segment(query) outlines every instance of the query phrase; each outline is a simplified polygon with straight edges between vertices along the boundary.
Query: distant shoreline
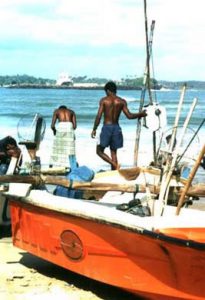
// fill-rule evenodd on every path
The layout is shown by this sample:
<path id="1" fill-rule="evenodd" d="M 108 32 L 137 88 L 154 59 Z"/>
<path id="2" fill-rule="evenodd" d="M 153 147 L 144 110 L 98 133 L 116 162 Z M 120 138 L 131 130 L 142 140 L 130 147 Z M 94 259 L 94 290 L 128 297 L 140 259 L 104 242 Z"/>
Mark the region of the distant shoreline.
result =
<path id="1" fill-rule="evenodd" d="M 8 75 L 0 76 L 0 87 L 6 88 L 17 89 L 60 89 L 95 90 L 103 90 L 105 84 L 111 79 L 101 78 L 88 78 L 87 76 L 83 76 L 71 77 L 67 76 L 66 79 L 63 76 L 62 80 L 57 80 L 45 78 L 38 78 L 24 74 L 25 75 L 20 75 Z M 165 91 L 170 90 L 180 90 L 185 84 L 187 89 L 198 90 L 205 90 L 205 81 L 192 80 L 178 81 L 157 80 L 153 78 L 150 78 L 150 89 Z M 122 79 L 116 81 L 118 89 L 125 90 L 140 90 L 144 89 L 144 77 L 127 77 L 126 79 L 122 78 Z M 145 87 L 148 88 L 148 86 Z"/>
<path id="2" fill-rule="evenodd" d="M 104 90 L 104 86 L 67 86 L 46 85 L 37 85 L 33 84 L 35 85 L 16 85 L 4 86 L 1 88 L 18 89 L 66 89 L 87 90 Z M 141 87 L 119 86 L 118 85 L 118 89 L 123 90 L 142 90 L 142 88 Z"/>
<path id="3" fill-rule="evenodd" d="M 82 87 L 80 84 L 71 86 L 62 85 L 60 86 L 53 84 L 54 85 L 42 84 L 14 84 L 10 85 L 6 85 L 0 87 L 2 88 L 15 89 L 50 89 L 77 90 L 104 90 L 104 85 L 94 85 L 92 86 L 83 84 Z M 152 90 L 158 91 L 177 90 L 181 89 L 183 85 L 180 86 L 178 85 L 173 86 L 169 85 L 170 86 L 162 85 L 156 85 Z M 118 90 L 134 90 L 141 91 L 143 87 L 139 86 L 134 86 L 118 85 Z M 193 89 L 198 90 L 205 90 L 205 86 L 200 86 L 187 85 L 187 89 L 189 90 Z"/>

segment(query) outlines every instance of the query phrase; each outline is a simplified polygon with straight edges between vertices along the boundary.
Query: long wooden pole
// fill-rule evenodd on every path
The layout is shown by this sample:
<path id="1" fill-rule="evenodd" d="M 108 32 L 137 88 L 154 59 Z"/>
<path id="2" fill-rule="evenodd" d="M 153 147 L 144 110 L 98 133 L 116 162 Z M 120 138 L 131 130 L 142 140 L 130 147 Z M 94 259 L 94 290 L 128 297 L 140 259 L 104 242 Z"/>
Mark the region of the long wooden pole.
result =
<path id="1" fill-rule="evenodd" d="M 34 186 L 38 187 L 46 184 L 51 185 L 59 185 L 68 188 L 84 190 L 105 191 L 115 191 L 128 192 L 132 193 L 135 192 L 146 193 L 148 187 L 152 194 L 159 194 L 161 186 L 151 185 L 152 184 L 147 185 L 139 184 L 119 184 L 91 182 L 80 182 L 68 180 L 68 179 L 56 176 L 32 175 L 0 175 L 0 183 L 24 183 L 31 184 Z M 205 196 L 205 184 L 200 184 L 198 185 L 190 186 L 187 191 L 187 186 L 185 191 L 188 196 L 197 196 L 195 197 Z M 184 192 L 184 187 L 179 187 L 181 188 L 177 188 L 176 194 L 179 195 Z"/>
<path id="2" fill-rule="evenodd" d="M 144 75 L 143 86 L 141 94 L 139 110 L 141 112 L 144 104 L 145 95 L 147 87 L 148 89 L 149 93 L 150 92 L 150 88 L 148 88 L 148 86 L 150 83 L 150 67 L 149 65 L 150 59 L 152 52 L 152 48 L 153 34 L 155 25 L 155 21 L 153 19 L 151 26 L 149 39 L 148 36 L 147 12 L 146 5 L 146 0 L 144 0 L 144 5 L 145 25 L 146 45 L 146 65 Z M 134 156 L 134 165 L 137 166 L 138 160 L 139 147 L 141 128 L 141 119 L 138 119 L 137 122 L 136 139 L 135 143 Z M 150 98 L 150 102 L 151 100 L 151 94 L 149 94 Z"/>
<path id="3" fill-rule="evenodd" d="M 176 215 L 179 215 L 180 211 L 181 208 L 184 202 L 185 197 L 189 189 L 193 179 L 200 165 L 201 161 L 203 158 L 205 154 L 205 143 L 200 153 L 192 170 L 189 175 L 187 183 L 182 193 L 178 202 L 176 213 Z"/>
<path id="4" fill-rule="evenodd" d="M 147 87 L 149 96 L 149 103 L 152 104 L 153 104 L 151 88 L 151 84 L 150 67 L 150 62 L 152 46 L 153 30 L 152 25 L 153 27 L 155 23 L 152 22 L 151 31 L 151 37 L 150 41 L 148 38 L 148 34 L 147 17 L 147 9 L 146 0 L 144 0 L 144 6 L 145 22 L 146 40 L 146 46 L 147 60 L 146 64 L 147 70 L 146 84 L 145 86 Z M 157 132 L 153 131 L 153 155 L 154 163 L 156 166 L 156 133 Z"/>
<path id="5" fill-rule="evenodd" d="M 177 132 L 178 125 L 181 112 L 184 99 L 185 95 L 186 88 L 186 84 L 184 84 L 182 88 L 182 89 L 179 102 L 177 111 L 175 119 L 175 121 L 172 132 L 171 139 L 169 147 L 169 150 L 170 152 L 173 151 L 175 141 Z"/>
<path id="6" fill-rule="evenodd" d="M 177 163 L 179 163 L 189 147 L 193 141 L 194 139 L 197 135 L 199 131 L 203 125 L 205 121 L 205 118 L 204 118 L 198 128 L 194 133 L 191 139 L 184 150 L 183 153 L 182 153 L 177 161 Z"/>
<path id="7" fill-rule="evenodd" d="M 169 151 L 172 150 L 176 136 L 177 128 L 179 121 L 179 117 L 181 112 L 182 106 L 184 99 L 185 92 L 186 88 L 186 86 L 184 85 L 181 93 L 178 106 L 177 111 L 175 118 L 174 125 L 172 131 L 171 140 L 169 146 Z M 171 163 L 169 156 L 167 156 L 167 161 L 163 171 L 162 181 L 161 182 L 161 189 L 159 197 L 159 201 L 163 206 L 163 201 L 166 190 L 166 182 L 167 178 Z"/>
<path id="8" fill-rule="evenodd" d="M 157 212 L 161 214 L 160 215 L 163 213 L 165 197 L 166 197 L 166 193 L 173 170 L 173 168 L 171 171 L 171 167 L 172 161 L 168 155 L 167 157 L 167 161 L 163 171 L 162 181 L 161 182 L 161 187 L 159 197 L 159 204 L 160 208 Z M 176 115 L 173 129 L 170 143 L 169 147 L 169 151 L 173 151 L 173 147 L 176 136 L 178 124 L 181 111 L 185 93 L 186 85 L 184 85 L 182 89 L 177 111 Z"/>
<path id="9" fill-rule="evenodd" d="M 150 84 L 150 56 L 151 58 L 150 51 L 150 42 L 148 36 L 148 29 L 147 12 L 147 5 L 146 0 L 144 0 L 144 7 L 145 23 L 145 29 L 146 45 L 146 55 L 147 59 L 146 64 L 147 71 L 146 84 L 148 91 L 151 104 L 152 102 L 151 86 Z M 152 33 L 152 28 L 151 31 Z"/>
<path id="10" fill-rule="evenodd" d="M 178 143 L 172 159 L 169 171 L 167 175 L 166 182 L 166 192 L 164 198 L 164 207 L 167 203 L 167 201 L 169 192 L 169 188 L 171 179 L 174 169 L 176 166 L 178 157 L 180 150 L 180 148 L 182 144 L 186 130 L 190 121 L 192 114 L 195 108 L 197 102 L 197 98 L 194 98 L 193 102 L 191 106 L 188 114 L 184 123 L 181 134 L 180 135 Z"/>
<path id="11" fill-rule="evenodd" d="M 64 178 L 56 176 L 32 175 L 0 175 L 0 183 L 23 183 L 30 184 L 36 187 L 42 186 L 46 184 L 51 185 L 56 185 L 71 189 L 91 190 L 106 191 L 115 191 L 132 192 L 130 193 L 137 192 L 145 192 L 146 188 L 144 185 L 132 184 L 123 184 L 107 183 L 91 182 L 93 181 L 86 182 L 82 182 L 69 180 L 66 178 Z M 152 191 L 154 192 L 158 192 L 158 191 L 157 187 L 153 186 Z"/>

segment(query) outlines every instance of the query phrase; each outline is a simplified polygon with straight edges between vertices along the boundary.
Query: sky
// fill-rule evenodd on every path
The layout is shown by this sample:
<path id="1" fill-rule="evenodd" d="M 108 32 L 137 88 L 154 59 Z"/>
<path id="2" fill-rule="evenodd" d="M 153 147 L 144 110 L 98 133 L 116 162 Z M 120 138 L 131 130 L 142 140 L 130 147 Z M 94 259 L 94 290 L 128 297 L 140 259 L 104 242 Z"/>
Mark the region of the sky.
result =
<path id="1" fill-rule="evenodd" d="M 64 72 L 73 77 L 79 76 L 96 77 L 118 80 L 122 78 L 143 77 L 146 63 L 146 44 L 144 6 L 144 0 L 9 0 L 0 0 L 0 7 L 0 75 L 10 75 L 23 74 L 52 79 L 57 79 L 60 73 Z M 147 13 L 148 29 L 150 30 L 152 19 L 156 22 L 153 34 L 152 58 L 150 64 L 152 76 L 158 80 L 182 81 L 189 80 L 205 80 L 205 19 L 204 14 L 205 0 L 147 0 Z"/>

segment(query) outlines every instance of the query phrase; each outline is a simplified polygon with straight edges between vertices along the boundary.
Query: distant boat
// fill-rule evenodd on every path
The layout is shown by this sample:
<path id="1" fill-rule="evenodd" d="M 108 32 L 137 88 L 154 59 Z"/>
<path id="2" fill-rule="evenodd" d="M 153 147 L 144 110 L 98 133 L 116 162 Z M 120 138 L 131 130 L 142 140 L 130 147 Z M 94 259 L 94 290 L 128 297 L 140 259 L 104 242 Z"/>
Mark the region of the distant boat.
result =
<path id="1" fill-rule="evenodd" d="M 158 90 L 161 91 L 166 91 L 164 92 L 168 91 L 171 91 L 171 89 L 164 87 L 162 87 Z"/>

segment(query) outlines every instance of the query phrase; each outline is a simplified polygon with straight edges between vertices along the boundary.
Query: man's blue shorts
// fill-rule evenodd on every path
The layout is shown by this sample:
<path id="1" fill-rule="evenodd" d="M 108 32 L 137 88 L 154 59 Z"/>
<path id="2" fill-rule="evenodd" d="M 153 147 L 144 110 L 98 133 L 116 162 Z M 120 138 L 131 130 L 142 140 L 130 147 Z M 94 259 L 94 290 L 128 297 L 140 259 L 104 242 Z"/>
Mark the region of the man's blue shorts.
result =
<path id="1" fill-rule="evenodd" d="M 100 146 L 104 148 L 108 147 L 109 146 L 111 150 L 116 150 L 123 147 L 123 137 L 121 127 L 117 124 L 106 124 L 104 125 L 103 125 L 100 136 Z"/>

